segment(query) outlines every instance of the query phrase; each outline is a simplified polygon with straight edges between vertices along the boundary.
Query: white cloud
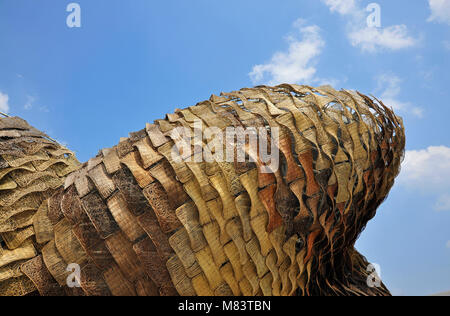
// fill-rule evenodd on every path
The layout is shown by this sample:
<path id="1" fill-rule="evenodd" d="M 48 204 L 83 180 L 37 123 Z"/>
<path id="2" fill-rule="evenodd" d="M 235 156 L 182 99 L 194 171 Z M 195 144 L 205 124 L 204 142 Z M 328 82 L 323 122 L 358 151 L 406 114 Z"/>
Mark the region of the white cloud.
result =
<path id="1" fill-rule="evenodd" d="M 354 0 L 322 0 L 330 9 L 331 12 L 337 12 L 340 14 L 344 15 L 346 14 L 350 14 L 356 11 L 357 9 L 356 1 Z"/>
<path id="2" fill-rule="evenodd" d="M 450 239 L 448 242 L 447 240 L 446 246 L 449 250 L 450 248 Z"/>
<path id="3" fill-rule="evenodd" d="M 434 206 L 437 211 L 445 211 L 450 210 L 450 151 L 450 147 L 442 146 L 431 146 L 426 149 L 406 151 L 405 156 L 400 175 L 398 179 L 398 183 L 410 189 L 416 190 L 421 193 L 427 195 L 434 195 L 438 197 Z"/>
<path id="4" fill-rule="evenodd" d="M 450 26 L 450 0 L 428 0 L 431 12 L 431 16 L 428 19 L 429 22 L 433 21 L 434 22 L 449 24 Z"/>
<path id="5" fill-rule="evenodd" d="M 410 112 L 415 116 L 420 118 L 423 117 L 423 109 L 412 105 L 408 102 L 400 101 L 398 98 L 401 92 L 401 85 L 402 80 L 394 74 L 389 73 L 387 74 L 383 74 L 377 77 L 376 79 L 379 91 L 381 91 L 380 98 L 386 106 L 391 107 L 396 111 L 403 112 Z"/>
<path id="6" fill-rule="evenodd" d="M 382 29 L 367 27 L 349 32 L 348 36 L 353 46 L 358 47 L 363 51 L 371 52 L 372 53 L 378 50 L 383 49 L 397 50 L 409 47 L 415 45 L 416 40 L 408 35 L 408 31 L 406 25 L 395 25 Z"/>
<path id="7" fill-rule="evenodd" d="M 0 111 L 4 113 L 8 113 L 9 111 L 9 97 L 8 95 L 1 92 L 0 93 Z"/>
<path id="8" fill-rule="evenodd" d="M 315 25 L 305 25 L 304 21 L 300 19 L 294 23 L 296 34 L 289 35 L 287 38 L 289 45 L 287 52 L 280 51 L 275 53 L 269 62 L 264 64 L 255 65 L 249 75 L 254 84 L 261 83 L 265 83 L 272 85 L 283 83 L 307 83 L 316 82 L 322 80 L 315 77 L 317 71 L 315 67 L 317 63 L 316 59 L 321 53 L 325 43 L 320 34 L 320 28 Z"/>
<path id="9" fill-rule="evenodd" d="M 373 53 L 383 50 L 398 50 L 414 46 L 418 41 L 408 34 L 408 29 L 406 25 L 394 25 L 383 28 L 369 27 L 367 21 L 367 17 L 370 13 L 366 12 L 365 8 L 361 7 L 359 0 L 322 0 L 329 8 L 331 12 L 336 12 L 347 18 L 347 35 L 352 46 L 358 47 L 363 51 Z"/>
<path id="10" fill-rule="evenodd" d="M 450 185 L 449 178 L 450 180 L 450 147 L 442 146 L 431 146 L 426 149 L 420 150 L 411 150 L 407 151 L 405 157 L 402 168 L 402 175 L 405 181 L 409 181 L 413 184 L 427 188 L 433 189 L 439 186 Z"/>

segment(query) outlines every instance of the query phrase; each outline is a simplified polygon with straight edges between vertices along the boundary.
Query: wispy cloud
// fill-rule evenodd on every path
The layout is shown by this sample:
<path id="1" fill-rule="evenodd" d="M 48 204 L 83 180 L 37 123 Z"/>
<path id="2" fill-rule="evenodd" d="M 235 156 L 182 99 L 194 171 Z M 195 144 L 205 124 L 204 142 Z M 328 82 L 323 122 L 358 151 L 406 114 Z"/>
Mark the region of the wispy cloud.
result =
<path id="1" fill-rule="evenodd" d="M 36 98 L 32 96 L 27 96 L 27 101 L 25 105 L 24 104 L 24 108 L 27 110 L 30 110 L 33 106 L 33 105 L 36 100 Z"/>
<path id="2" fill-rule="evenodd" d="M 440 196 L 435 204 L 435 209 L 439 211 L 441 211 L 450 210 L 450 194 L 444 194 Z"/>
<path id="3" fill-rule="evenodd" d="M 289 44 L 287 51 L 279 51 L 274 54 L 269 62 L 263 64 L 255 65 L 249 75 L 254 84 L 265 83 L 272 85 L 283 83 L 308 83 L 320 81 L 321 79 L 316 78 L 316 71 L 317 57 L 322 53 L 325 43 L 320 34 L 320 28 L 316 25 L 306 25 L 305 20 L 299 19 L 294 24 L 295 32 L 287 36 L 287 41 Z"/>
<path id="4" fill-rule="evenodd" d="M 447 51 L 450 51 L 450 41 L 448 40 L 444 40 L 442 43 L 444 47 Z"/>
<path id="5" fill-rule="evenodd" d="M 0 111 L 4 113 L 8 113 L 10 108 L 9 107 L 9 97 L 8 95 L 1 92 L 0 93 Z"/>
<path id="6" fill-rule="evenodd" d="M 428 0 L 430 9 L 431 11 L 431 15 L 428 19 L 429 22 L 435 22 L 442 23 L 450 25 L 450 0 Z"/>
<path id="7" fill-rule="evenodd" d="M 50 111 L 48 107 L 44 105 L 45 106 L 40 106 L 39 109 L 39 111 L 46 113 L 49 113 Z"/>
<path id="8" fill-rule="evenodd" d="M 449 250 L 450 248 L 450 239 L 448 242 L 447 240 L 446 246 Z"/>
<path id="9" fill-rule="evenodd" d="M 360 48 L 363 51 L 373 53 L 383 50 L 398 50 L 414 46 L 418 41 L 409 34 L 408 29 L 406 25 L 394 25 L 383 28 L 369 27 L 366 20 L 368 13 L 360 4 L 360 0 L 322 0 L 329 8 L 331 12 L 336 12 L 347 18 L 347 36 L 352 46 Z"/>
<path id="10" fill-rule="evenodd" d="M 380 98 L 386 106 L 391 107 L 396 111 L 403 112 L 411 113 L 415 116 L 420 118 L 423 117 L 423 109 L 419 107 L 415 106 L 410 103 L 399 100 L 399 96 L 401 92 L 401 85 L 402 79 L 395 75 L 391 73 L 386 73 L 376 77 L 377 86 L 377 90 L 380 91 Z"/>
<path id="11" fill-rule="evenodd" d="M 417 191 L 420 193 L 431 196 L 436 196 L 436 201 L 433 207 L 439 211 L 450 211 L 450 181 L 447 179 L 450 179 L 450 148 L 445 146 L 431 146 L 422 150 L 412 150 L 406 151 L 401 173 L 398 179 L 398 183 L 403 186 Z"/>
<path id="12" fill-rule="evenodd" d="M 28 95 L 26 100 L 27 100 L 24 106 L 25 111 L 26 110 L 30 110 L 33 109 L 38 111 L 46 113 L 50 112 L 49 108 L 47 106 L 43 105 L 36 104 L 38 100 L 38 98 L 34 96 Z"/>

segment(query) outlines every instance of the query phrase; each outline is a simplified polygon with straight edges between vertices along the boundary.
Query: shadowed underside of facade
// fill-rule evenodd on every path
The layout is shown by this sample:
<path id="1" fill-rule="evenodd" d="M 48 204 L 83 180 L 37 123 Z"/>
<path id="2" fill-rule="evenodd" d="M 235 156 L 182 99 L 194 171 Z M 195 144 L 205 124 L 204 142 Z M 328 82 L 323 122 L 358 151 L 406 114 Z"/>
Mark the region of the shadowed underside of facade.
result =
<path id="1" fill-rule="evenodd" d="M 17 118 L 0 119 L 0 235 L 3 241 L 0 250 L 0 294 L 83 295 L 390 295 L 383 283 L 371 287 L 369 263 L 354 248 L 355 241 L 387 195 L 398 173 L 405 146 L 404 130 L 401 120 L 379 101 L 353 91 L 337 91 L 328 86 L 316 88 L 294 85 L 282 85 L 275 87 L 263 86 L 215 96 L 194 106 L 176 111 L 121 140 L 116 147 L 101 150 L 97 156 L 80 166 L 69 151 L 42 135 L 28 135 L 27 130 L 39 133 Z M 205 138 L 188 137 L 187 144 L 193 150 L 181 152 L 183 160 L 174 159 L 173 148 L 178 146 L 177 128 L 194 131 L 197 122 L 202 122 L 201 128 L 263 128 L 269 131 L 266 142 L 271 144 L 271 130 L 278 129 L 277 150 L 280 155 L 280 167 L 269 174 L 263 172 L 265 166 L 257 150 L 252 149 L 247 142 L 232 145 L 244 148 L 248 161 L 200 161 L 189 158 L 203 148 L 215 153 L 225 148 L 212 148 Z M 68 265 L 80 267 L 79 287 L 67 287 Z"/>

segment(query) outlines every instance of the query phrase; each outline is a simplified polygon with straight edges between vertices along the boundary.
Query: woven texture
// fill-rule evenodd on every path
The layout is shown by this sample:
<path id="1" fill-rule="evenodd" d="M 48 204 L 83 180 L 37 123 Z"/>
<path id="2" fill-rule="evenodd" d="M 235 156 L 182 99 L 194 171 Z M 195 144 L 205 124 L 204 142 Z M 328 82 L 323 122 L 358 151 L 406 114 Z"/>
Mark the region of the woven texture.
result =
<path id="1" fill-rule="evenodd" d="M 65 176 L 79 168 L 80 164 L 74 157 L 73 153 L 50 139 L 43 133 L 35 129 L 22 119 L 15 117 L 0 118 L 0 261 L 0 295 L 26 295 L 36 291 L 36 287 L 21 269 L 22 264 L 33 257 L 34 264 L 39 264 L 38 257 L 41 248 L 39 244 L 52 238 L 51 233 L 45 234 L 32 225 L 34 221 L 51 228 L 51 222 L 41 223 L 41 214 L 48 209 L 47 200 L 64 182 Z"/>
<path id="2" fill-rule="evenodd" d="M 294 85 L 281 85 L 276 87 L 264 86 L 222 94 L 183 110 L 176 111 L 121 140 L 117 146 L 104 150 L 70 175 L 33 217 L 33 227 L 16 232 L 11 242 L 24 244 L 32 230 L 39 245 L 39 256 L 30 255 L 20 271 L 25 273 L 42 295 L 260 295 L 390 295 L 385 286 L 368 287 L 368 261 L 354 249 L 355 241 L 387 195 L 399 170 L 405 143 L 402 121 L 379 101 L 352 91 L 337 91 L 328 86 L 316 88 Z M 279 149 L 282 164 L 275 173 L 262 173 L 263 164 L 255 151 L 243 144 L 255 162 L 190 162 L 174 160 L 172 152 L 176 140 L 172 132 L 177 126 L 193 130 L 196 121 L 202 121 L 204 127 L 275 127 L 280 130 Z M 75 262 L 81 267 L 80 290 L 68 288 L 66 266 Z M 193 151 L 209 146 L 205 140 L 191 139 Z"/>

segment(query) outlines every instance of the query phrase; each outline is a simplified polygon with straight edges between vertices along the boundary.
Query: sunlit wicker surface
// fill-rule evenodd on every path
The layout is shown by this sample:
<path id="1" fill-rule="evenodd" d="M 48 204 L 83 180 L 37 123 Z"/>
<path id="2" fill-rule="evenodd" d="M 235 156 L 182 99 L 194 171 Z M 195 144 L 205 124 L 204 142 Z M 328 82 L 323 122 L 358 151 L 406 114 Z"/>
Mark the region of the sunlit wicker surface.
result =
<path id="1" fill-rule="evenodd" d="M 41 250 L 41 244 L 44 240 L 37 238 L 33 224 L 46 207 L 46 199 L 52 195 L 64 182 L 65 176 L 79 168 L 80 164 L 76 159 L 71 151 L 63 147 L 43 133 L 35 129 L 22 119 L 15 117 L 0 118 L 0 235 L 1 239 L 0 252 L 0 295 L 24 295 L 34 292 L 36 288 L 28 277 L 24 275 L 21 266 L 28 260 L 37 256 Z"/>
<path id="2" fill-rule="evenodd" d="M 399 170 L 405 143 L 402 121 L 380 102 L 352 91 L 337 91 L 328 86 L 316 88 L 293 85 L 281 85 L 276 87 L 260 87 L 227 93 L 171 114 L 124 139 L 115 147 L 103 150 L 79 169 L 67 176 L 62 187 L 58 181 L 66 174 L 60 172 L 54 183 L 35 180 L 40 192 L 54 192 L 47 201 L 33 204 L 31 211 L 13 206 L 21 186 L 12 173 L 2 179 L 0 225 L 6 225 L 8 218 L 19 218 L 27 224 L 1 234 L 7 242 L 0 257 L 0 294 L 26 294 L 36 287 L 41 295 L 346 295 L 390 295 L 382 283 L 379 287 L 368 287 L 368 262 L 354 248 L 355 241 L 387 195 Z M 279 147 L 282 167 L 274 173 L 263 174 L 260 160 L 249 163 L 175 161 L 171 154 L 174 143 L 172 129 L 181 126 L 192 130 L 196 121 L 201 121 L 204 127 L 217 127 L 223 130 L 230 126 L 279 128 Z M 53 143 L 51 149 L 41 146 L 47 155 L 61 162 L 32 161 L 33 169 L 26 172 L 31 176 L 55 166 L 56 173 L 69 160 L 66 169 L 76 165 L 72 156 L 61 158 L 62 149 Z M 67 288 L 67 265 L 75 263 L 81 267 L 80 288 Z M 7 151 L 14 136 L 5 134 L 0 145 Z M 6 154 L 1 153 L 6 168 L 16 168 Z M 22 249 L 14 260 L 4 261 L 14 249 Z M 21 291 L 12 286 L 18 282 L 23 285 Z M 34 187 L 31 180 L 24 190 Z M 39 192 L 42 201 L 47 195 Z"/>

